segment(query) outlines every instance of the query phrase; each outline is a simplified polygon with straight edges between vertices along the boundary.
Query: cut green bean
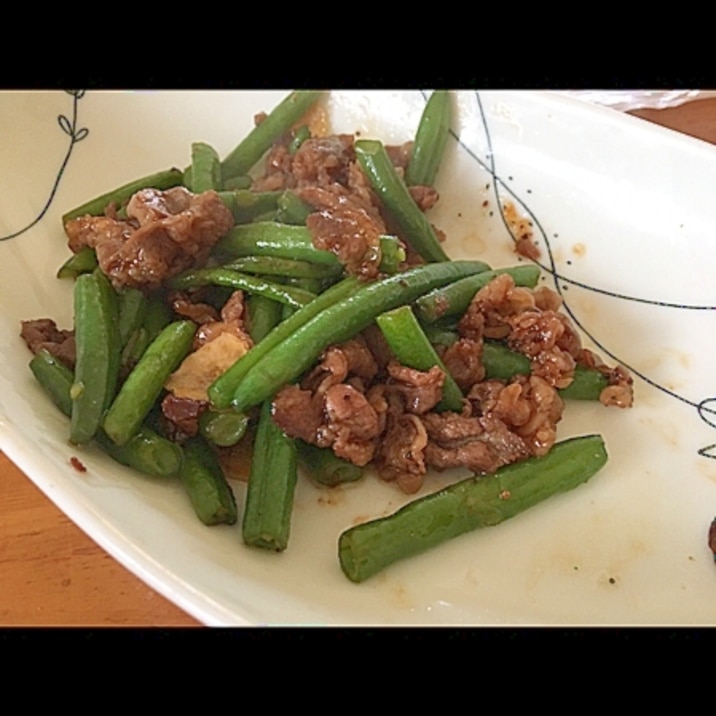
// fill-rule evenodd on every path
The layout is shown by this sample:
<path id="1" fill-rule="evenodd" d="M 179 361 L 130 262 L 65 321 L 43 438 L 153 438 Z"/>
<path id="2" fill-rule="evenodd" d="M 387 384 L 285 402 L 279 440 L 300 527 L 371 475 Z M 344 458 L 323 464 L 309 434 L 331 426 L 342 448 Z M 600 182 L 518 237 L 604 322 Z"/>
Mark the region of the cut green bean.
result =
<path id="1" fill-rule="evenodd" d="M 72 410 L 72 400 L 70 392 L 74 377 L 71 369 L 46 350 L 42 349 L 35 354 L 31 360 L 29 366 L 33 374 L 40 385 L 63 414 L 70 418 Z"/>
<path id="2" fill-rule="evenodd" d="M 361 582 L 399 560 L 410 557 L 472 530 L 498 524 L 552 496 L 575 488 L 588 480 L 607 463 L 607 454 L 603 440 L 600 435 L 588 435 L 563 441 L 554 445 L 548 454 L 502 467 L 493 475 L 466 479 L 437 492 L 409 503 L 392 515 L 358 525 L 343 532 L 339 539 L 339 560 L 343 572 L 352 582 Z"/>
<path id="3" fill-rule="evenodd" d="M 238 513 L 234 494 L 225 476 L 216 454 L 202 438 L 196 437 L 188 440 L 184 445 L 184 457 L 179 474 L 196 514 L 205 525 L 211 526 L 221 524 L 233 525 L 237 522 Z"/>
<path id="4" fill-rule="evenodd" d="M 249 334 L 255 344 L 261 342 L 280 321 L 282 313 L 282 304 L 266 297 L 258 295 L 253 295 L 248 297 L 247 302 L 248 326 Z"/>
<path id="5" fill-rule="evenodd" d="M 448 316 L 462 315 L 467 309 L 474 295 L 482 288 L 499 275 L 508 274 L 513 278 L 515 285 L 533 288 L 539 279 L 540 271 L 538 266 L 531 264 L 491 270 L 471 276 L 427 293 L 416 301 L 416 315 L 421 322 L 431 323 Z"/>
<path id="6" fill-rule="evenodd" d="M 101 430 L 96 433 L 95 438 L 100 447 L 117 462 L 146 474 L 158 477 L 172 477 L 178 474 L 182 464 L 182 450 L 177 444 L 161 436 L 145 425 L 141 425 L 134 435 L 124 444 L 120 446 L 116 444 Z"/>
<path id="7" fill-rule="evenodd" d="M 572 382 L 566 387 L 558 390 L 562 398 L 576 400 L 589 400 L 598 401 L 601 393 L 609 385 L 607 377 L 596 369 L 581 365 L 577 365 L 575 369 L 574 378 Z"/>
<path id="8" fill-rule="evenodd" d="M 314 247 L 312 234 L 306 227 L 275 222 L 253 222 L 233 227 L 215 246 L 213 251 L 216 256 L 225 261 L 246 256 L 269 256 L 307 261 L 340 268 L 340 263 L 334 253 Z"/>
<path id="9" fill-rule="evenodd" d="M 243 411 L 272 397 L 281 387 L 294 381 L 315 362 L 321 352 L 331 344 L 344 342 L 366 328 L 382 313 L 403 304 L 409 303 L 427 291 L 476 272 L 485 270 L 486 265 L 478 261 L 448 261 L 422 266 L 364 285 L 353 294 L 330 306 L 299 327 L 262 357 L 261 362 L 253 366 L 238 383 L 232 403 L 236 409 Z"/>
<path id="10" fill-rule="evenodd" d="M 70 441 L 75 444 L 85 444 L 93 437 L 100 426 L 105 412 L 114 396 L 118 379 L 121 357 L 121 351 L 118 327 L 117 297 L 107 278 L 97 269 L 93 273 L 79 275 L 74 286 L 74 316 L 76 355 L 74 378 L 71 393 L 73 403 L 70 430 Z"/>
<path id="11" fill-rule="evenodd" d="M 310 477 L 313 480 L 322 485 L 332 487 L 356 481 L 363 476 L 363 468 L 339 457 L 329 448 L 322 448 L 302 441 L 296 440 L 299 463 Z"/>
<path id="12" fill-rule="evenodd" d="M 223 265 L 223 268 L 245 273 L 256 274 L 264 276 L 279 276 L 289 278 L 300 278 L 317 279 L 334 278 L 342 274 L 342 269 L 339 264 L 330 265 L 326 264 L 321 264 L 293 259 L 268 256 L 245 256 L 231 261 Z"/>
<path id="13" fill-rule="evenodd" d="M 495 378 L 509 381 L 517 375 L 529 375 L 531 371 L 531 363 L 528 357 L 498 342 L 486 340 L 483 344 L 483 351 L 482 360 L 485 367 L 487 379 Z M 563 399 L 598 401 L 603 389 L 607 387 L 608 381 L 607 377 L 596 369 L 578 364 L 575 368 L 573 381 L 566 387 L 557 391 Z"/>
<path id="14" fill-rule="evenodd" d="M 146 296 L 141 290 L 131 287 L 126 287 L 118 292 L 118 325 L 120 340 L 122 347 L 126 345 L 132 335 L 142 326 L 147 309 L 148 301 Z"/>
<path id="15" fill-rule="evenodd" d="M 380 242 L 381 259 L 379 267 L 380 272 L 386 274 L 393 274 L 398 272 L 402 263 L 406 261 L 406 255 L 405 251 L 397 237 L 388 235 L 380 235 Z"/>
<path id="16" fill-rule="evenodd" d="M 199 419 L 199 433 L 209 442 L 220 447 L 229 447 L 237 444 L 245 436 L 249 423 L 248 415 L 231 410 L 221 411 L 210 409 L 203 412 Z"/>
<path id="17" fill-rule="evenodd" d="M 159 396 L 168 377 L 177 367 L 190 350 L 197 326 L 191 321 L 183 320 L 170 323 L 148 347 L 135 367 L 126 379 L 106 414 L 103 426 L 106 433 L 116 444 L 123 445 L 137 432 Z"/>
<path id="18" fill-rule="evenodd" d="M 449 135 L 451 118 L 450 95 L 448 91 L 442 90 L 436 90 L 431 95 L 426 104 L 419 123 L 409 162 L 405 172 L 405 181 L 407 185 L 423 185 L 432 186 L 435 181 Z"/>
<path id="19" fill-rule="evenodd" d="M 310 214 L 315 212 L 314 208 L 302 200 L 291 190 L 285 190 L 281 194 L 277 202 L 277 216 L 276 220 L 281 223 L 296 225 L 305 225 L 307 219 Z"/>
<path id="20" fill-rule="evenodd" d="M 222 183 L 222 192 L 227 192 L 250 189 L 253 182 L 251 175 L 239 175 L 228 179 L 224 179 Z"/>
<path id="21" fill-rule="evenodd" d="M 269 212 L 277 212 L 279 198 L 283 195 L 282 191 L 255 192 L 247 189 L 230 191 L 225 190 L 218 193 L 224 203 L 232 212 L 236 224 L 243 224 L 256 221 L 258 217 Z"/>
<path id="22" fill-rule="evenodd" d="M 210 190 L 219 191 L 222 187 L 222 177 L 220 159 L 214 148 L 209 144 L 202 142 L 194 142 L 191 146 L 191 154 L 192 160 L 188 174 L 190 181 L 189 189 L 194 193 L 200 193 Z"/>
<path id="23" fill-rule="evenodd" d="M 172 278 L 166 284 L 172 289 L 185 289 L 211 285 L 229 287 L 235 290 L 242 290 L 252 294 L 261 295 L 284 304 L 297 308 L 306 305 L 315 299 L 315 294 L 303 289 L 265 280 L 260 277 L 243 274 L 233 270 L 221 267 L 217 268 L 193 269 Z"/>
<path id="24" fill-rule="evenodd" d="M 72 254 L 57 271 L 56 278 L 70 278 L 74 279 L 78 276 L 85 273 L 91 273 L 98 265 L 95 249 L 86 245 L 76 253 Z"/>
<path id="25" fill-rule="evenodd" d="M 293 136 L 289 144 L 288 150 L 290 155 L 293 156 L 306 139 L 310 138 L 311 134 L 308 125 L 301 125 L 295 129 Z"/>
<path id="26" fill-rule="evenodd" d="M 183 184 L 184 178 L 182 170 L 174 168 L 146 176 L 128 183 L 79 206 L 63 215 L 62 220 L 63 226 L 72 219 L 85 215 L 99 216 L 103 215 L 108 205 L 113 204 L 118 207 L 122 206 L 137 192 L 146 188 L 152 188 L 163 190 Z"/>
<path id="27" fill-rule="evenodd" d="M 405 238 L 426 262 L 443 262 L 449 260 L 433 227 L 411 196 L 405 183 L 396 171 L 382 143 L 376 140 L 357 140 L 354 145 L 358 162 L 381 200 L 402 231 Z"/>
<path id="28" fill-rule="evenodd" d="M 277 139 L 286 132 L 316 103 L 323 93 L 319 91 L 294 91 L 281 101 L 260 123 L 255 126 L 228 156 L 222 161 L 222 175 L 225 183 L 231 177 L 248 173 Z"/>
<path id="29" fill-rule="evenodd" d="M 329 307 L 356 292 L 362 284 L 357 278 L 352 276 L 344 279 L 325 291 L 309 304 L 298 310 L 268 333 L 265 338 L 255 345 L 209 387 L 208 392 L 210 400 L 214 407 L 221 409 L 229 407 L 237 387 L 249 370 L 258 363 L 276 346 L 306 323 Z"/>
<path id="30" fill-rule="evenodd" d="M 485 368 L 485 379 L 499 379 L 508 381 L 517 375 L 529 375 L 531 371 L 531 363 L 528 357 L 523 354 L 512 350 L 503 344 L 493 341 L 485 340 L 483 344 L 482 362 Z"/>
<path id="31" fill-rule="evenodd" d="M 142 426 L 136 435 L 123 446 L 116 446 L 100 428 L 94 436 L 97 443 L 112 459 L 126 466 L 130 466 L 145 474 L 161 477 L 177 475 L 182 459 L 182 454 L 179 446 L 162 437 L 146 426 Z M 37 353 L 30 362 L 30 367 L 39 384 L 50 397 L 63 414 L 70 418 L 72 410 L 72 400 L 70 393 L 73 380 L 72 371 L 47 351 L 43 350 Z"/>
<path id="32" fill-rule="evenodd" d="M 297 481 L 297 452 L 294 440 L 285 435 L 272 419 L 270 402 L 266 401 L 262 406 L 254 447 L 242 526 L 243 541 L 248 545 L 276 551 L 284 551 L 288 544 L 295 489 Z"/>
<path id="33" fill-rule="evenodd" d="M 442 398 L 436 407 L 438 411 L 460 412 L 463 408 L 464 398 L 461 390 L 429 341 L 415 317 L 410 306 L 404 305 L 380 315 L 375 319 L 393 354 L 401 364 L 420 371 L 428 371 L 437 365 L 445 375 L 442 391 Z"/>

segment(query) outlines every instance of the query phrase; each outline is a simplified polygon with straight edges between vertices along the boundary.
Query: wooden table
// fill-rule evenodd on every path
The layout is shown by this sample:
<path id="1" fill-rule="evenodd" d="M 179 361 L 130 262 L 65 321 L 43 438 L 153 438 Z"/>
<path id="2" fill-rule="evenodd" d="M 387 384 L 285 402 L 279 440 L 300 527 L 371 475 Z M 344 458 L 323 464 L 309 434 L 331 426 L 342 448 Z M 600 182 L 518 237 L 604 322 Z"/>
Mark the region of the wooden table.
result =
<path id="1" fill-rule="evenodd" d="M 201 626 L 198 622 L 140 581 L 99 547 L 55 507 L 7 457 L 0 451 L 0 626 Z M 716 99 L 704 99 L 666 110 L 639 109 L 634 114 L 646 119 L 716 143 Z"/>

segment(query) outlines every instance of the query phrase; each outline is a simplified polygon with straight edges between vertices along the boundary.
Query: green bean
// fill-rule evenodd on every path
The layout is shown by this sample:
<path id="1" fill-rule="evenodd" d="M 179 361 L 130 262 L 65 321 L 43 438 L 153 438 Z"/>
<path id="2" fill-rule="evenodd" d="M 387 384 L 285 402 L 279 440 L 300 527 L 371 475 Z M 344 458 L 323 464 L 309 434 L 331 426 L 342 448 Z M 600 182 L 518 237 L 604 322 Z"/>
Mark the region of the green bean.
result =
<path id="1" fill-rule="evenodd" d="M 306 139 L 310 138 L 311 134 L 308 125 L 301 125 L 295 129 L 291 140 L 288 147 L 289 155 L 293 156 Z"/>
<path id="2" fill-rule="evenodd" d="M 483 345 L 482 361 L 485 368 L 485 379 L 499 379 L 508 381 L 517 375 L 529 375 L 531 371 L 531 363 L 528 357 L 510 349 L 505 345 L 494 341 L 484 340 Z"/>
<path id="3" fill-rule="evenodd" d="M 183 455 L 179 446 L 160 436 L 145 425 L 141 427 L 137 434 L 121 447 L 114 444 L 101 429 L 97 430 L 94 437 L 100 448 L 116 461 L 124 465 L 132 467 L 146 474 L 162 477 L 177 475 Z M 59 361 L 45 349 L 37 353 L 30 362 L 30 367 L 38 382 L 62 413 L 70 417 L 72 410 L 72 400 L 70 392 L 73 381 L 73 373 L 68 367 Z"/>
<path id="4" fill-rule="evenodd" d="M 449 260 L 433 227 L 411 196 L 403 180 L 396 171 L 382 143 L 376 140 L 357 140 L 354 145 L 358 162 L 369 180 L 371 185 L 414 249 L 428 262 L 441 262 Z"/>
<path id="5" fill-rule="evenodd" d="M 608 386 L 608 381 L 607 377 L 596 369 L 581 365 L 577 365 L 575 369 L 574 378 L 572 382 L 566 387 L 559 390 L 561 397 L 566 399 L 583 400 L 599 400 L 601 392 Z"/>
<path id="6" fill-rule="evenodd" d="M 278 202 L 283 193 L 282 191 L 255 192 L 247 189 L 219 192 L 219 196 L 225 204 L 232 212 L 236 224 L 243 224 L 255 221 L 259 216 L 268 212 L 276 212 L 278 208 Z"/>
<path id="7" fill-rule="evenodd" d="M 222 175 L 224 181 L 235 176 L 248 173 L 277 139 L 291 128 L 323 94 L 321 91 L 294 91 L 281 101 L 259 124 L 255 126 L 229 155 L 222 161 Z"/>
<path id="8" fill-rule="evenodd" d="M 265 338 L 268 334 L 281 320 L 282 310 L 283 305 L 273 300 L 257 294 L 249 296 L 247 300 L 248 306 L 248 326 L 249 334 L 255 344 L 257 344 Z"/>
<path id="9" fill-rule="evenodd" d="M 416 301 L 416 315 L 421 322 L 432 323 L 443 317 L 461 315 L 466 311 L 474 295 L 497 276 L 507 273 L 513 278 L 516 286 L 534 287 L 539 279 L 540 271 L 539 267 L 531 264 L 486 271 L 434 290 L 424 295 Z"/>
<path id="10" fill-rule="evenodd" d="M 245 273 L 256 274 L 264 276 L 278 276 L 290 278 L 305 278 L 316 279 L 333 278 L 341 275 L 342 269 L 339 264 L 332 265 L 320 264 L 294 259 L 265 256 L 245 256 L 231 261 L 223 265 L 223 268 Z"/>
<path id="11" fill-rule="evenodd" d="M 417 554 L 469 531 L 497 524 L 537 504 L 548 497 L 573 489 L 590 479 L 607 462 L 607 453 L 601 435 L 589 435 L 558 442 L 544 457 L 536 457 L 502 467 L 494 475 L 468 478 L 410 503 L 391 515 L 358 525 L 343 532 L 339 539 L 339 560 L 343 572 L 352 582 L 361 582 L 395 562 Z"/>
<path id="12" fill-rule="evenodd" d="M 436 324 L 421 324 L 423 331 L 430 342 L 434 346 L 441 346 L 448 347 L 457 341 L 460 337 L 456 327 L 446 327 Z"/>
<path id="13" fill-rule="evenodd" d="M 142 325 L 146 328 L 152 341 L 172 320 L 173 314 L 165 298 L 161 292 L 154 292 L 148 299 Z"/>
<path id="14" fill-rule="evenodd" d="M 425 265 L 364 285 L 354 293 L 327 308 L 299 327 L 262 357 L 261 362 L 253 366 L 238 383 L 232 402 L 235 408 L 241 411 L 272 397 L 281 387 L 293 381 L 315 362 L 321 352 L 331 344 L 343 342 L 369 326 L 379 314 L 411 301 L 426 291 L 475 272 L 485 270 L 485 264 L 478 261 L 448 261 Z"/>
<path id="15" fill-rule="evenodd" d="M 192 160 L 189 171 L 190 181 L 189 189 L 194 193 L 198 194 L 210 190 L 219 191 L 222 187 L 222 179 L 220 159 L 214 148 L 209 144 L 202 142 L 194 142 L 191 146 L 191 152 Z"/>
<path id="16" fill-rule="evenodd" d="M 399 271 L 401 265 L 406 259 L 406 254 L 397 237 L 388 235 L 380 235 L 380 242 L 381 259 L 379 269 L 381 273 L 389 274 L 393 274 Z"/>
<path id="17" fill-rule="evenodd" d="M 166 284 L 172 289 L 183 289 L 211 285 L 228 287 L 254 294 L 262 295 L 284 304 L 297 308 L 305 305 L 315 299 L 315 294 L 300 288 L 287 286 L 258 277 L 240 273 L 223 267 L 189 270 L 170 279 Z"/>
<path id="18" fill-rule="evenodd" d="M 96 441 L 105 452 L 116 461 L 146 474 L 158 477 L 172 477 L 178 474 L 182 464 L 182 450 L 177 444 L 161 436 L 145 425 L 141 425 L 134 435 L 125 444 L 118 446 L 100 429 L 95 436 Z"/>
<path id="19" fill-rule="evenodd" d="M 285 550 L 288 543 L 295 488 L 297 481 L 297 452 L 294 440 L 285 435 L 272 419 L 270 401 L 265 401 L 261 408 L 246 496 L 242 528 L 243 541 L 248 545 L 278 551 Z"/>
<path id="20" fill-rule="evenodd" d="M 376 320 L 392 352 L 401 364 L 421 371 L 427 371 L 437 365 L 445 375 L 442 391 L 442 398 L 436 407 L 438 411 L 448 410 L 458 412 L 462 410 L 464 399 L 462 392 L 431 344 L 416 319 L 410 306 L 405 305 L 379 315 Z"/>
<path id="21" fill-rule="evenodd" d="M 510 380 L 517 375 L 529 375 L 531 371 L 531 363 L 528 357 L 498 342 L 486 340 L 483 344 L 483 353 L 482 358 L 486 371 L 486 379 L 495 378 L 505 380 Z M 573 381 L 566 387 L 557 391 L 563 399 L 582 400 L 599 400 L 601 392 L 608 384 L 608 378 L 596 369 L 579 364 L 575 368 Z"/>
<path id="22" fill-rule="evenodd" d="M 356 481 L 362 477 L 364 471 L 361 467 L 339 457 L 329 448 L 323 448 L 297 440 L 298 459 L 300 464 L 313 480 L 322 485 L 333 487 L 338 485 Z"/>
<path id="23" fill-rule="evenodd" d="M 135 180 L 98 197 L 64 214 L 62 218 L 63 227 L 70 220 L 84 215 L 101 216 L 109 204 L 114 204 L 119 207 L 125 204 L 136 192 L 146 188 L 153 188 L 162 190 L 181 185 L 184 179 L 183 172 L 175 167 Z"/>
<path id="24" fill-rule="evenodd" d="M 194 437 L 186 441 L 183 448 L 184 457 L 179 474 L 196 514 L 204 524 L 210 526 L 220 524 L 234 525 L 237 521 L 238 515 L 235 497 L 222 469 L 216 454 L 202 438 Z"/>
<path id="25" fill-rule="evenodd" d="M 42 349 L 35 354 L 31 360 L 29 366 L 33 374 L 38 382 L 62 413 L 70 417 L 72 410 L 72 400 L 70 392 L 74 377 L 71 369 L 46 350 Z"/>
<path id="26" fill-rule="evenodd" d="M 125 346 L 134 332 L 140 328 L 144 320 L 148 303 L 146 295 L 139 289 L 131 287 L 126 287 L 118 292 L 118 327 L 121 346 Z"/>
<path id="27" fill-rule="evenodd" d="M 183 320 L 173 322 L 163 329 L 146 350 L 135 367 L 126 379 L 106 414 L 103 426 L 106 433 L 116 444 L 123 445 L 136 433 L 159 396 L 168 377 L 178 366 L 189 351 L 196 331 L 196 326 L 192 321 Z"/>
<path id="28" fill-rule="evenodd" d="M 277 215 L 276 220 L 281 223 L 296 225 L 305 225 L 307 219 L 310 214 L 315 212 L 314 208 L 302 200 L 291 190 L 285 190 L 281 194 L 277 202 Z"/>
<path id="29" fill-rule="evenodd" d="M 301 326 L 309 321 L 330 306 L 355 292 L 362 283 L 355 277 L 347 277 L 322 293 L 310 303 L 297 311 L 286 320 L 278 324 L 265 338 L 255 345 L 209 387 L 208 392 L 210 400 L 214 407 L 221 409 L 229 407 L 237 386 L 249 370 L 265 357 L 270 350 L 292 334 Z"/>
<path id="30" fill-rule="evenodd" d="M 245 436 L 249 423 L 248 415 L 231 410 L 221 411 L 210 409 L 203 412 L 199 419 L 199 432 L 209 442 L 220 447 L 229 447 L 238 443 Z"/>
<path id="31" fill-rule="evenodd" d="M 131 368 L 141 357 L 146 349 L 162 330 L 166 326 L 171 322 L 173 316 L 172 312 L 161 293 L 156 293 L 146 298 L 146 303 L 142 323 L 136 330 L 132 332 L 123 348 L 121 362 L 123 369 Z"/>
<path id="32" fill-rule="evenodd" d="M 340 263 L 333 253 L 315 247 L 311 233 L 305 226 L 301 226 L 274 222 L 254 222 L 236 226 L 215 245 L 213 251 L 216 256 L 226 260 L 246 256 L 269 256 L 300 260 L 340 267 Z"/>
<path id="33" fill-rule="evenodd" d="M 449 135 L 451 114 L 449 92 L 442 90 L 436 90 L 431 95 L 425 107 L 420 120 L 412 150 L 411 157 L 405 172 L 405 180 L 407 185 L 422 185 L 433 186 Z"/>
<path id="34" fill-rule="evenodd" d="M 253 182 L 252 176 L 246 175 L 239 175 L 228 179 L 224 179 L 222 183 L 222 192 L 229 192 L 239 190 L 245 190 L 250 188 Z"/>
<path id="35" fill-rule="evenodd" d="M 92 438 L 101 424 L 105 412 L 114 396 L 118 379 L 121 356 L 118 321 L 117 297 L 107 278 L 97 269 L 93 273 L 79 275 L 74 286 L 74 317 L 76 352 L 75 373 L 71 393 L 73 403 L 70 432 L 70 441 L 75 444 L 84 444 Z"/>
<path id="36" fill-rule="evenodd" d="M 86 245 L 76 253 L 73 253 L 63 264 L 58 270 L 56 274 L 57 278 L 70 278 L 74 279 L 78 276 L 84 273 L 91 273 L 98 265 L 95 249 Z"/>

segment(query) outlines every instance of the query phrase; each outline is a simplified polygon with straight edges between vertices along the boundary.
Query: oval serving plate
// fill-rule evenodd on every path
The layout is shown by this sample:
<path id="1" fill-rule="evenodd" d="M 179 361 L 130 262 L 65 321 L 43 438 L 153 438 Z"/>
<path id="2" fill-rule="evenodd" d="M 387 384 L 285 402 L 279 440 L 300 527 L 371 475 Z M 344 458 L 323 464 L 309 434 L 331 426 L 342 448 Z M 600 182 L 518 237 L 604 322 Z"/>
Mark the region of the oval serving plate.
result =
<path id="1" fill-rule="evenodd" d="M 716 148 L 616 112 L 549 93 L 456 92 L 453 131 L 437 183 L 441 198 L 429 218 L 449 236 L 445 247 L 453 258 L 478 257 L 500 267 L 518 262 L 500 208 L 508 201 L 532 222 L 547 285 L 558 288 L 588 347 L 593 347 L 609 362 L 622 361 L 635 375 L 635 406 L 629 410 L 608 409 L 596 404 L 568 404 L 558 438 L 591 432 L 605 435 L 610 463 L 585 486 L 550 500 L 501 525 L 466 535 L 423 555 L 398 563 L 361 585 L 349 583 L 337 562 L 337 535 L 356 521 L 391 513 L 409 498 L 375 479 L 328 491 L 301 479 L 297 493 L 289 548 L 283 555 L 267 554 L 242 546 L 239 526 L 206 528 L 195 517 L 178 483 L 148 479 L 118 466 L 95 448 L 78 450 L 67 443 L 67 421 L 45 398 L 28 370 L 29 353 L 19 336 L 20 320 L 52 316 L 62 328 L 71 326 L 71 284 L 54 277 L 68 253 L 59 218 L 64 211 L 120 184 L 161 169 L 188 164 L 191 141 L 207 141 L 225 156 L 250 129 L 255 113 L 272 109 L 284 92 L 53 92 L 0 93 L 0 446 L 60 508 L 106 550 L 154 588 L 207 625 L 708 624 L 716 623 L 716 568 L 705 538 L 716 509 L 716 377 L 711 367 L 716 289 L 710 275 L 716 262 L 716 210 L 709 192 L 716 183 Z M 418 92 L 333 92 L 324 103 L 332 129 L 396 143 L 411 139 L 427 96 Z M 79 456 L 88 472 L 80 474 L 70 466 L 70 457 Z M 445 475 L 426 481 L 425 493 L 445 483 Z M 244 484 L 233 482 L 240 505 Z"/>

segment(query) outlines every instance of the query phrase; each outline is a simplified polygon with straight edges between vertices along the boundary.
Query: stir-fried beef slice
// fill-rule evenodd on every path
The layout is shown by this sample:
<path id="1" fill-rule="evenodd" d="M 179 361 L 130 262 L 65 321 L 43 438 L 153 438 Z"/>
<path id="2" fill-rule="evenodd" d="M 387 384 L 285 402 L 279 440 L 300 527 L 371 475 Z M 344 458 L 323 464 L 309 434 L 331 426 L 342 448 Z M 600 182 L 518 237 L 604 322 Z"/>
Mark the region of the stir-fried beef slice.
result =
<path id="1" fill-rule="evenodd" d="M 535 310 L 535 298 L 529 289 L 515 286 L 514 281 L 509 274 L 503 274 L 496 277 L 476 293 L 458 325 L 460 335 L 477 339 L 483 337 L 499 339 L 505 338 L 509 334 L 511 329 L 507 319 L 526 310 Z"/>
<path id="2" fill-rule="evenodd" d="M 320 442 L 326 441 L 331 443 L 335 455 L 363 467 L 373 459 L 380 435 L 381 421 L 375 409 L 364 394 L 349 384 L 337 384 L 329 388 L 325 393 L 324 406 L 327 421 L 320 429 Z"/>
<path id="3" fill-rule="evenodd" d="M 195 347 L 199 347 L 213 340 L 223 333 L 230 333 L 234 335 L 246 344 L 247 349 L 253 346 L 253 342 L 245 327 L 246 313 L 244 292 L 238 290 L 233 292 L 222 308 L 220 314 L 220 320 L 203 322 L 197 331 L 195 342 Z"/>
<path id="4" fill-rule="evenodd" d="M 388 481 L 395 481 L 404 492 L 412 494 L 422 487 L 426 470 L 424 451 L 428 441 L 425 426 L 418 416 L 407 413 L 401 413 L 397 415 L 389 415 L 387 427 L 376 457 L 376 468 L 381 479 Z"/>
<path id="5" fill-rule="evenodd" d="M 357 377 L 366 385 L 372 381 L 378 371 L 378 366 L 365 340 L 360 335 L 342 344 L 331 346 L 324 351 L 318 364 L 302 381 L 302 388 L 322 394 L 331 386 L 345 381 L 349 375 Z"/>
<path id="6" fill-rule="evenodd" d="M 411 413 L 422 415 L 433 409 L 441 401 L 445 375 L 441 368 L 434 366 L 427 371 L 421 371 L 402 365 L 392 360 L 388 365 L 388 372 L 390 379 L 387 388 L 390 392 L 401 396 L 406 410 Z"/>
<path id="7" fill-rule="evenodd" d="M 520 436 L 512 432 L 504 422 L 493 416 L 487 415 L 479 417 L 446 412 L 444 413 L 431 413 L 423 417 L 429 440 L 425 450 L 425 464 L 440 470 L 455 467 L 465 467 L 477 473 L 491 474 L 500 467 L 527 458 L 530 454 L 529 448 Z"/>
<path id="8" fill-rule="evenodd" d="M 533 290 L 515 286 L 512 278 L 507 273 L 497 277 L 477 292 L 458 325 L 459 335 L 480 341 L 483 337 L 504 339 L 507 345 L 531 359 L 531 374 L 540 377 L 556 388 L 566 388 L 573 380 L 575 367 L 578 363 L 597 368 L 609 378 L 609 385 L 600 398 L 603 404 L 627 407 L 632 404 L 632 378 L 623 367 L 611 368 L 596 365 L 596 357 L 582 347 L 580 336 L 566 314 L 559 312 L 563 300 L 556 292 L 544 286 Z"/>
<path id="9" fill-rule="evenodd" d="M 176 187 L 163 191 L 147 189 L 136 192 L 127 205 L 127 220 L 123 221 L 107 217 L 82 217 L 69 221 L 65 228 L 73 252 L 86 245 L 95 248 L 100 268 L 111 280 L 115 287 L 130 286 L 147 290 L 158 288 L 165 279 L 193 266 L 204 263 L 212 247 L 234 224 L 233 216 L 214 190 L 195 195 L 182 187 Z"/>
<path id="10" fill-rule="evenodd" d="M 391 162 L 401 176 L 403 175 L 410 162 L 414 145 L 414 141 L 408 141 L 398 145 L 385 145 L 385 149 Z"/>
<path id="11" fill-rule="evenodd" d="M 623 366 L 609 367 L 593 352 L 588 349 L 584 349 L 580 352 L 577 362 L 582 365 L 595 369 L 602 373 L 608 379 L 608 385 L 600 394 L 599 399 L 602 404 L 608 407 L 612 406 L 625 408 L 633 405 L 633 378 Z"/>
<path id="12" fill-rule="evenodd" d="M 199 419 L 202 414 L 209 406 L 208 401 L 177 397 L 169 392 L 161 402 L 162 418 L 162 430 L 168 438 L 177 442 L 181 442 L 196 435 L 199 430 Z"/>
<path id="13" fill-rule="evenodd" d="M 321 361 L 303 381 L 301 386 L 289 386 L 279 391 L 274 400 L 272 409 L 275 422 L 289 435 L 323 447 L 332 447 L 336 454 L 359 465 L 364 465 L 372 459 L 378 438 L 384 426 L 380 399 L 367 397 L 364 390 L 377 373 L 377 366 L 365 342 L 359 337 L 343 344 L 329 347 L 321 357 Z"/>
<path id="14" fill-rule="evenodd" d="M 483 380 L 485 376 L 485 368 L 482 361 L 482 341 L 468 338 L 460 338 L 442 352 L 441 358 L 448 371 L 462 390 L 467 390 L 473 385 Z"/>
<path id="15" fill-rule="evenodd" d="M 303 141 L 293 157 L 292 170 L 298 187 L 310 185 L 325 187 L 337 184 L 347 186 L 349 177 L 349 165 L 355 161 L 355 152 L 353 146 L 353 134 L 341 134 L 322 137 L 312 137 Z"/>
<path id="16" fill-rule="evenodd" d="M 508 319 L 511 330 L 506 340 L 509 347 L 525 355 L 531 359 L 533 374 L 539 375 L 557 387 L 566 387 L 572 381 L 576 364 L 576 358 L 581 350 L 581 341 L 565 315 L 551 310 L 542 311 L 528 310 L 513 316 Z"/>
<path id="17" fill-rule="evenodd" d="M 346 205 L 335 211 L 323 211 L 310 214 L 305 223 L 311 233 L 314 245 L 318 248 L 334 253 L 348 272 L 366 279 L 373 279 L 379 275 L 380 254 L 380 236 L 382 232 L 363 208 Z"/>
<path id="18" fill-rule="evenodd" d="M 324 422 L 324 411 L 322 395 L 317 400 L 312 391 L 303 389 L 297 385 L 289 385 L 280 390 L 274 398 L 272 404 L 272 416 L 275 423 L 289 436 L 301 439 L 308 443 L 319 445 L 319 431 Z"/>
<path id="19" fill-rule="evenodd" d="M 411 196 L 420 209 L 424 212 L 430 209 L 437 203 L 439 196 L 437 190 L 432 187 L 423 185 L 415 185 L 408 187 L 408 189 Z"/>
<path id="20" fill-rule="evenodd" d="M 53 319 L 37 319 L 21 321 L 21 337 L 34 355 L 41 350 L 46 350 L 70 368 L 74 369 L 76 354 L 74 331 L 70 330 L 59 329 Z"/>
<path id="21" fill-rule="evenodd" d="M 173 311 L 179 316 L 193 321 L 199 325 L 206 323 L 220 320 L 220 316 L 219 312 L 213 305 L 196 300 L 196 295 L 190 292 L 181 292 L 177 291 L 171 293 L 168 297 L 168 301 Z"/>
<path id="22" fill-rule="evenodd" d="M 316 247 L 334 253 L 347 271 L 366 279 L 378 277 L 380 258 L 380 235 L 386 233 L 386 227 L 377 209 L 371 204 L 366 202 L 366 195 L 355 195 L 341 185 L 336 183 L 328 186 L 309 185 L 298 189 L 294 192 L 302 200 L 317 210 L 308 216 L 306 223 Z"/>
<path id="23" fill-rule="evenodd" d="M 474 414 L 491 417 L 501 421 L 513 432 L 523 438 L 532 455 L 545 455 L 556 440 L 556 425 L 561 419 L 564 408 L 564 402 L 555 388 L 538 376 L 517 376 L 507 384 L 498 380 L 488 380 L 474 386 L 468 395 L 468 399 L 472 405 Z"/>

